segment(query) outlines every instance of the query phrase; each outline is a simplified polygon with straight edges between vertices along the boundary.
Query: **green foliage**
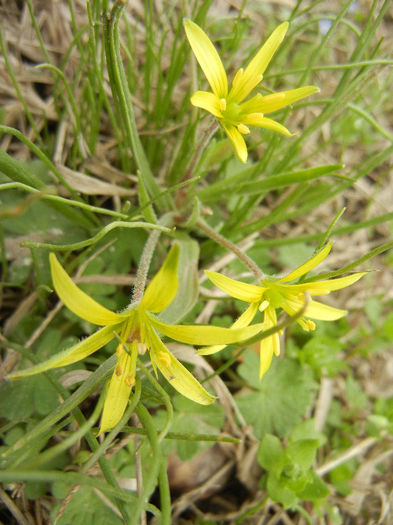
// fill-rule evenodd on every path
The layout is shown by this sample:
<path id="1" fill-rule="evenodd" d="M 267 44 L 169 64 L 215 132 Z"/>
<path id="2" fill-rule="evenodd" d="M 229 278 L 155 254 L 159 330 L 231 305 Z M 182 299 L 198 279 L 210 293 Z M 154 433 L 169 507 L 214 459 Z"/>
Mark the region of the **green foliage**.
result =
<path id="1" fill-rule="evenodd" d="M 295 360 L 287 359 L 280 361 L 276 360 L 261 381 L 258 374 L 259 368 L 259 359 L 255 353 L 247 352 L 244 356 L 244 362 L 239 367 L 239 374 L 252 389 L 252 392 L 238 395 L 236 401 L 247 423 L 252 425 L 256 436 L 261 438 L 268 433 L 276 433 L 280 436 L 287 436 L 295 425 L 299 423 L 303 415 L 312 402 L 316 385 L 309 370 L 305 367 L 301 367 Z"/>
<path id="2" fill-rule="evenodd" d="M 326 438 L 314 430 L 314 420 L 309 420 L 294 427 L 288 438 L 288 444 L 285 448 L 277 437 L 269 433 L 264 436 L 260 443 L 257 456 L 259 464 L 268 473 L 262 477 L 261 482 L 266 489 L 270 498 L 280 503 L 286 508 L 291 508 L 303 501 L 318 503 L 326 498 L 330 492 L 327 486 L 322 480 L 312 469 L 316 456 L 317 449 L 325 442 Z"/>
<path id="3" fill-rule="evenodd" d="M 80 486 L 72 495 L 69 502 L 66 506 L 64 511 L 56 521 L 60 525 L 66 525 L 77 522 L 84 523 L 88 523 L 94 525 L 104 525 L 110 523 L 114 525 L 124 523 L 114 510 L 110 502 L 103 501 L 91 487 L 84 486 Z M 52 508 L 51 518 L 54 521 L 60 509 L 61 503 Z"/>

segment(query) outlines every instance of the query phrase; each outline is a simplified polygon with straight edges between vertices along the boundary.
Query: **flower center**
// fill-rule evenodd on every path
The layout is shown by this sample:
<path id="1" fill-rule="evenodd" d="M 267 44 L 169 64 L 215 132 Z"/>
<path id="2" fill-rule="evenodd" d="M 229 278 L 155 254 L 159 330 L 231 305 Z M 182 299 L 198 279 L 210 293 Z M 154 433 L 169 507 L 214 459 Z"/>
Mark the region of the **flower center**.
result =
<path id="1" fill-rule="evenodd" d="M 224 110 L 222 110 L 223 120 L 225 124 L 234 125 L 232 126 L 237 126 L 240 124 L 241 120 L 240 116 L 241 110 L 240 105 L 235 102 L 231 102 L 226 104 L 226 106 Z"/>
<path id="2" fill-rule="evenodd" d="M 285 302 L 285 298 L 278 288 L 271 282 L 267 280 L 262 281 L 263 286 L 267 288 L 263 295 L 263 299 L 269 302 L 274 308 L 278 308 Z"/>

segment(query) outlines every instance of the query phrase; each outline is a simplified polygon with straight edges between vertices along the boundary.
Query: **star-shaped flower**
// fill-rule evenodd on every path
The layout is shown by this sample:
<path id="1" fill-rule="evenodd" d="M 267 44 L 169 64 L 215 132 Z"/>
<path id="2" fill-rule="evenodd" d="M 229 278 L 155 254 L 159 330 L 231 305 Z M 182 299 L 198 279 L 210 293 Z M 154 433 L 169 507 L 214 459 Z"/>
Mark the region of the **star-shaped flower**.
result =
<path id="1" fill-rule="evenodd" d="M 191 98 L 191 102 L 194 106 L 204 109 L 214 115 L 219 121 L 230 140 L 240 161 L 245 163 L 247 159 L 247 148 L 243 136 L 249 133 L 249 126 L 255 126 L 276 131 L 288 136 L 293 135 L 286 127 L 264 115 L 278 110 L 312 94 L 320 90 L 314 86 L 306 86 L 296 89 L 276 93 L 264 96 L 258 93 L 247 101 L 243 102 L 250 93 L 262 80 L 264 72 L 278 47 L 283 40 L 289 25 L 287 21 L 277 27 L 245 69 L 239 69 L 233 79 L 231 88 L 229 91 L 227 76 L 221 60 L 214 46 L 204 31 L 197 24 L 186 18 L 184 24 L 186 34 L 192 49 L 210 85 L 212 92 L 196 91 Z"/>
<path id="2" fill-rule="evenodd" d="M 132 305 L 122 312 L 115 313 L 99 304 L 74 284 L 54 254 L 50 254 L 50 262 L 52 278 L 55 290 L 65 305 L 78 316 L 87 321 L 104 327 L 70 348 L 55 355 L 46 361 L 28 369 L 17 371 L 9 375 L 7 379 L 18 379 L 77 362 L 85 358 L 102 347 L 116 337 L 119 342 L 116 352 L 118 360 L 107 390 L 101 422 L 100 433 L 113 428 L 120 420 L 126 408 L 136 374 L 137 356 L 149 350 L 152 365 L 156 373 L 158 369 L 176 390 L 193 401 L 205 405 L 210 404 L 215 398 L 205 390 L 189 371 L 181 364 L 165 346 L 158 335 L 156 329 L 165 335 L 181 342 L 201 345 L 222 343 L 229 344 L 250 338 L 257 334 L 261 327 L 252 326 L 235 330 L 211 326 L 168 325 L 156 318 L 154 314 L 161 312 L 172 302 L 176 295 L 178 287 L 178 276 L 179 247 L 176 243 L 171 249 L 161 268 L 147 287 L 141 301 Z"/>
<path id="3" fill-rule="evenodd" d="M 233 297 L 251 304 L 231 327 L 237 329 L 247 326 L 252 322 L 258 310 L 264 313 L 264 329 L 267 330 L 277 325 L 277 316 L 276 311 L 279 307 L 292 317 L 306 305 L 305 314 L 297 321 L 303 329 L 307 331 L 315 329 L 315 323 L 310 319 L 330 321 L 336 320 L 346 315 L 347 311 L 335 308 L 313 300 L 312 296 L 326 295 L 333 291 L 349 286 L 359 280 L 367 272 L 361 272 L 339 278 L 294 284 L 289 283 L 303 276 L 323 261 L 331 251 L 332 243 L 328 243 L 321 251 L 283 278 L 266 277 L 262 279 L 261 286 L 254 285 L 234 280 L 216 272 L 206 271 L 208 278 L 219 288 Z M 280 349 L 279 334 L 276 333 L 260 341 L 260 378 L 264 375 L 270 366 L 273 354 L 279 355 Z M 217 352 L 226 346 L 221 344 L 202 349 L 198 352 L 203 355 L 207 355 Z M 306 293 L 310 298 L 307 304 Z"/>

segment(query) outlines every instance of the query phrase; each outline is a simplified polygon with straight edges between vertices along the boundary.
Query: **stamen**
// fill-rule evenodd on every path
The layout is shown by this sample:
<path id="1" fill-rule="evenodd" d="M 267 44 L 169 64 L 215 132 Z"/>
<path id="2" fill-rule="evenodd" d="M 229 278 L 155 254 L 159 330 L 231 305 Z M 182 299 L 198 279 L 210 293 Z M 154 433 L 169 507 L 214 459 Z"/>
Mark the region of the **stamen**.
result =
<path id="1" fill-rule="evenodd" d="M 165 367 L 167 367 L 170 365 L 170 361 L 171 361 L 170 357 L 167 353 L 163 352 L 159 352 L 158 357 L 158 358 Z"/>
<path id="2" fill-rule="evenodd" d="M 143 343 L 138 342 L 137 344 L 138 352 L 140 355 L 144 355 L 147 349 L 147 345 Z"/>
<path id="3" fill-rule="evenodd" d="M 316 327 L 316 325 L 313 321 L 309 320 L 305 320 L 305 321 L 307 325 L 311 331 L 314 331 Z"/>
<path id="4" fill-rule="evenodd" d="M 122 370 L 121 366 L 118 364 L 115 369 L 115 372 L 116 376 L 121 376 L 123 371 Z"/>
<path id="5" fill-rule="evenodd" d="M 221 98 L 219 101 L 219 107 L 222 112 L 226 110 L 227 106 L 227 103 L 225 98 Z"/>
<path id="6" fill-rule="evenodd" d="M 249 134 L 250 132 L 249 128 L 245 125 L 241 123 L 237 126 L 238 131 L 243 134 Z"/>
<path id="7" fill-rule="evenodd" d="M 116 351 L 116 355 L 119 357 L 123 350 L 123 346 L 121 343 L 117 346 Z"/>
<path id="8" fill-rule="evenodd" d="M 125 382 L 128 387 L 132 387 L 135 383 L 135 378 L 129 375 L 125 378 Z"/>
<path id="9" fill-rule="evenodd" d="M 269 306 L 269 302 L 266 300 L 264 300 L 259 306 L 258 308 L 260 312 L 262 312 Z"/>

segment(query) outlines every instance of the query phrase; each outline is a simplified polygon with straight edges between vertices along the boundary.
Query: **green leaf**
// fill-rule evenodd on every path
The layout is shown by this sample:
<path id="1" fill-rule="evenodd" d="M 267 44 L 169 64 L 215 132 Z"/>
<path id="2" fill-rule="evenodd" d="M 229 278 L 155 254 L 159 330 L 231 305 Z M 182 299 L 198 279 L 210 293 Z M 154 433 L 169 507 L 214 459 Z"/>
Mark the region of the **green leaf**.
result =
<path id="1" fill-rule="evenodd" d="M 9 382 L 3 383 L 0 387 L 0 416 L 12 420 L 24 420 L 30 417 L 34 413 L 42 415 L 46 415 L 55 409 L 59 404 L 58 396 L 55 388 L 46 377 L 41 375 L 36 377 L 27 378 L 19 382 Z"/>
<path id="2" fill-rule="evenodd" d="M 330 493 L 330 491 L 327 485 L 315 472 L 311 471 L 312 481 L 308 483 L 304 490 L 300 493 L 298 493 L 298 497 L 303 501 L 314 501 L 326 498 Z"/>
<path id="3" fill-rule="evenodd" d="M 260 465 L 266 470 L 278 477 L 280 474 L 284 465 L 284 452 L 282 447 L 281 442 L 277 437 L 271 434 L 266 434 L 261 441 L 258 449 L 257 458 Z"/>
<path id="4" fill-rule="evenodd" d="M 270 369 L 260 382 L 258 373 L 259 367 L 259 357 L 253 352 L 244 353 L 244 362 L 238 368 L 239 375 L 256 391 L 246 394 L 237 396 L 236 401 L 247 423 L 253 425 L 255 434 L 258 438 L 262 438 L 266 433 L 274 433 L 280 436 L 287 436 L 295 425 L 299 423 L 303 415 L 313 400 L 313 392 L 316 386 L 311 376 L 309 369 L 300 366 L 296 361 L 287 358 L 281 361 L 275 358 Z"/>
<path id="5" fill-rule="evenodd" d="M 326 441 L 327 437 L 323 434 L 315 430 L 315 419 L 307 419 L 294 427 L 291 433 L 289 438 L 290 442 L 295 442 L 301 440 L 318 440 L 318 446 L 322 446 Z"/>
<path id="6" fill-rule="evenodd" d="M 66 506 L 63 514 L 56 521 L 57 525 L 68 525 L 72 523 L 85 523 L 91 525 L 106 525 L 110 523 L 112 525 L 122 524 L 123 520 L 112 510 L 110 506 L 106 504 L 100 499 L 92 488 L 81 485 L 78 489 L 72 496 Z M 53 508 L 51 515 L 53 522 L 59 509 L 59 505 Z"/>
<path id="7" fill-rule="evenodd" d="M 308 470 L 313 464 L 315 460 L 316 454 L 317 449 L 319 445 L 319 440 L 305 439 L 307 440 L 300 440 L 289 444 L 285 451 L 286 455 L 290 461 L 296 464 L 303 470 Z"/>
<path id="8" fill-rule="evenodd" d="M 345 389 L 347 398 L 351 405 L 356 409 L 360 409 L 366 407 L 368 403 L 368 397 L 358 382 L 350 375 L 346 379 Z"/>
<path id="9" fill-rule="evenodd" d="M 349 366 L 347 364 L 338 353 L 344 348 L 344 344 L 339 339 L 325 335 L 315 335 L 304 345 L 299 355 L 299 359 L 301 363 L 308 364 L 314 371 L 318 378 L 327 373 L 330 377 L 334 376 L 339 372 Z"/>
<path id="10" fill-rule="evenodd" d="M 342 168 L 343 164 L 334 164 L 292 172 L 281 173 L 264 179 L 250 182 L 249 178 L 255 169 L 254 167 L 246 168 L 239 173 L 230 178 L 211 185 L 199 191 L 198 195 L 203 201 L 214 199 L 218 196 L 226 195 L 230 193 L 238 194 L 259 194 L 265 191 L 269 191 L 299 183 L 316 179 L 324 175 L 330 174 Z"/>
<path id="11" fill-rule="evenodd" d="M 267 490 L 270 497 L 273 501 L 280 503 L 286 508 L 289 508 L 293 506 L 297 503 L 298 499 L 294 491 L 291 490 L 288 486 L 287 480 L 284 478 L 277 478 L 273 475 L 269 475 L 267 483 Z"/>

